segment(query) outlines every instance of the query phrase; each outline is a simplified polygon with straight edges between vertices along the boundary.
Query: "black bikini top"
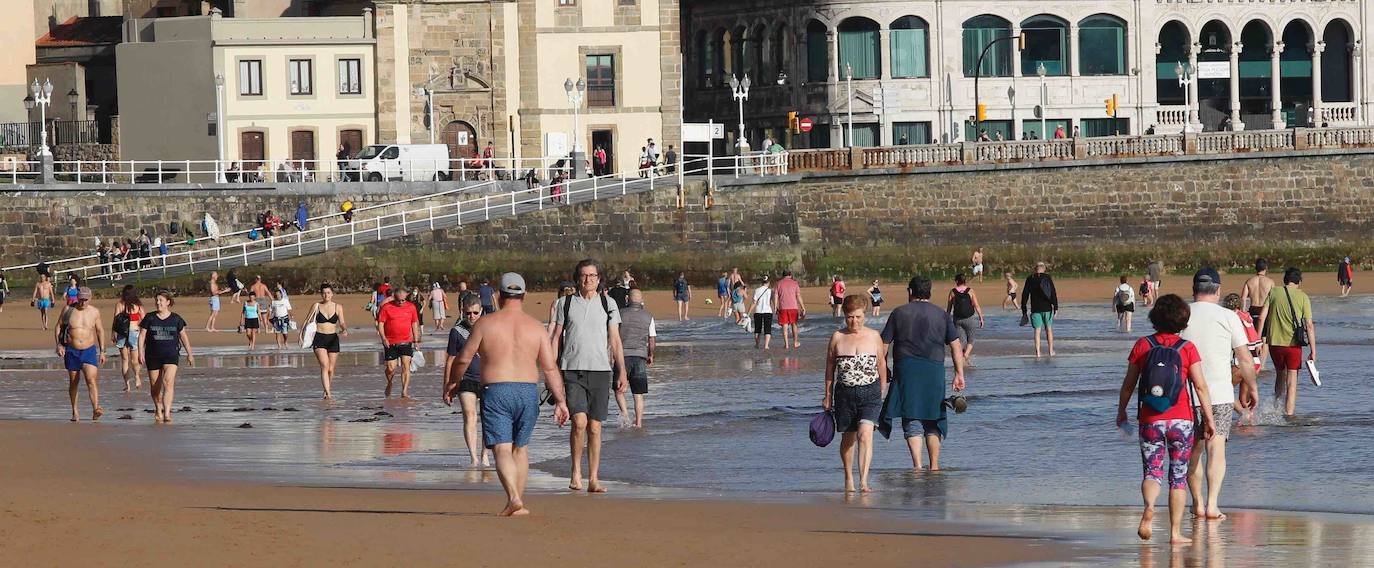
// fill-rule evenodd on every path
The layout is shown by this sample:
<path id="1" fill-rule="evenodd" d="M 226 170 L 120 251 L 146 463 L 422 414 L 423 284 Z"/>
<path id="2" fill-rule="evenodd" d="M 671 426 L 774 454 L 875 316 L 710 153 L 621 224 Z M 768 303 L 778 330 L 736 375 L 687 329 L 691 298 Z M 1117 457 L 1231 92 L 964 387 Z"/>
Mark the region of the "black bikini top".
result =
<path id="1" fill-rule="evenodd" d="M 332 317 L 326 318 L 322 312 L 322 310 L 317 310 L 315 320 L 316 324 L 322 324 L 326 323 L 333 324 L 337 324 L 339 320 L 339 315 L 337 311 Z"/>

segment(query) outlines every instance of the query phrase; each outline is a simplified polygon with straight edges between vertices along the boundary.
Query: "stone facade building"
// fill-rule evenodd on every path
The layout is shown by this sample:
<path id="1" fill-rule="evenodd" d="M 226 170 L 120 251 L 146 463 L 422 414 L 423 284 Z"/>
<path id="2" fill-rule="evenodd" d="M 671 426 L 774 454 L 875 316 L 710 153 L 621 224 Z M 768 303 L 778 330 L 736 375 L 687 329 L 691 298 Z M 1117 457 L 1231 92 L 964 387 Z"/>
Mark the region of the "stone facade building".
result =
<path id="1" fill-rule="evenodd" d="M 755 146 L 766 136 L 789 141 L 788 147 L 842 147 L 971 140 L 983 129 L 992 138 L 1052 138 L 1060 127 L 1066 136 L 1253 129 L 1369 123 L 1367 58 L 1361 56 L 1363 32 L 1372 21 L 1364 0 L 1200 3 L 1179 1 L 1082 3 L 976 0 L 958 3 L 821 0 L 781 3 L 758 0 L 685 0 L 683 14 L 687 120 L 726 122 L 733 142 L 737 111 L 727 82 L 730 74 L 752 76 L 755 87 L 745 107 L 746 135 Z M 790 110 L 817 123 L 809 135 L 791 134 L 786 126 Z M 975 88 L 987 115 L 975 128 Z M 1108 115 L 1108 101 L 1116 97 L 1116 117 Z"/>
<path id="2" fill-rule="evenodd" d="M 662 148 L 679 144 L 681 59 L 677 0 L 376 0 L 378 141 L 428 142 L 431 134 L 457 157 L 472 157 L 490 141 L 497 157 L 540 157 L 566 154 L 575 138 L 577 150 L 589 153 L 599 145 L 607 150 L 611 172 L 635 169 L 640 149 L 650 137 Z M 580 79 L 588 86 L 576 117 L 563 84 Z M 430 125 L 424 88 L 432 91 L 434 124 Z"/>

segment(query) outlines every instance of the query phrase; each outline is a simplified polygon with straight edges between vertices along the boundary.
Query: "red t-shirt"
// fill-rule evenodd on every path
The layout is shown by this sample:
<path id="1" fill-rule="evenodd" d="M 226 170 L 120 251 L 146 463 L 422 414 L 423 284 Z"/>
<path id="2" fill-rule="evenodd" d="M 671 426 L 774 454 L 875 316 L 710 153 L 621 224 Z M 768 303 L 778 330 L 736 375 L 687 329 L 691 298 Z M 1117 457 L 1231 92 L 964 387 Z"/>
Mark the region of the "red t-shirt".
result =
<path id="1" fill-rule="evenodd" d="M 399 306 L 394 302 L 387 302 L 381 307 L 376 320 L 383 325 L 383 330 L 388 344 L 408 343 L 413 341 L 413 325 L 420 320 L 413 302 L 404 302 Z"/>
<path id="2" fill-rule="evenodd" d="M 391 288 L 391 284 L 380 284 L 376 290 L 378 294 L 384 297 L 387 295 Z"/>
<path id="3" fill-rule="evenodd" d="M 1191 388 L 1184 388 L 1174 406 L 1162 413 L 1155 412 L 1149 405 L 1140 405 L 1138 421 L 1142 423 L 1182 419 L 1193 420 L 1190 396 Z M 1201 358 L 1194 344 L 1190 342 L 1180 349 L 1185 381 L 1191 386 L 1191 368 L 1194 363 L 1201 363 Z M 1139 367 L 1151 347 L 1147 338 L 1141 338 L 1135 344 L 1128 357 L 1128 362 Z M 1175 334 L 1156 333 L 1152 335 L 1159 344 L 1167 346 L 1174 346 L 1181 338 Z"/>

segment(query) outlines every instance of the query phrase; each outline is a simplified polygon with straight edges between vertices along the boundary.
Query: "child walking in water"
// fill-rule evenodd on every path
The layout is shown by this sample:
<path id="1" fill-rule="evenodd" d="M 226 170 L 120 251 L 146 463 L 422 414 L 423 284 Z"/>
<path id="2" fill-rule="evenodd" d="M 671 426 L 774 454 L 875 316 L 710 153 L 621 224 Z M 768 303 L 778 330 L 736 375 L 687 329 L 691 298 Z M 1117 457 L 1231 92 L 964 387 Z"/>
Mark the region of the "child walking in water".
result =
<path id="1" fill-rule="evenodd" d="M 1144 466 L 1144 477 L 1141 486 L 1144 508 L 1137 535 L 1147 541 L 1151 539 L 1155 502 L 1165 481 L 1165 464 L 1168 464 L 1168 497 L 1171 544 L 1186 544 L 1192 541 L 1181 534 L 1183 516 L 1187 503 L 1187 469 L 1195 440 L 1195 422 L 1201 429 L 1196 436 L 1198 442 L 1209 440 L 1215 432 L 1209 392 L 1198 348 L 1178 335 L 1188 326 L 1191 309 L 1178 295 L 1170 294 L 1158 299 L 1148 316 L 1157 333 L 1138 340 L 1128 356 L 1128 366 L 1120 392 L 1116 424 L 1124 430 L 1128 425 L 1127 406 L 1133 392 L 1137 392 L 1139 442 Z M 1193 400 L 1201 411 L 1201 416 L 1196 416 Z"/>
<path id="2" fill-rule="evenodd" d="M 1008 272 L 1004 274 L 1007 295 L 1002 302 L 1002 307 L 1004 310 L 1009 309 L 1015 310 L 1019 308 L 1018 302 L 1016 296 L 1017 289 L 1018 287 L 1012 276 L 1012 273 Z"/>

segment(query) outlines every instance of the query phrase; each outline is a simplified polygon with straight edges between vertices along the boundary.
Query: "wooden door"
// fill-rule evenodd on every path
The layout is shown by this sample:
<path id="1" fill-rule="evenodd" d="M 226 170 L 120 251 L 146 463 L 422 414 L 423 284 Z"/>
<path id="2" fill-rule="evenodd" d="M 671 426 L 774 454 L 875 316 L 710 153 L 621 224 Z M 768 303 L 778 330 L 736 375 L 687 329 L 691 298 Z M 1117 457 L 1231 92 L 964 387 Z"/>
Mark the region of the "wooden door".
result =
<path id="1" fill-rule="evenodd" d="M 362 131 L 356 129 L 340 130 L 340 142 L 350 158 L 355 155 L 361 148 L 363 144 Z"/>
<path id="2" fill-rule="evenodd" d="M 316 160 L 315 136 L 313 131 L 303 130 L 291 131 L 291 153 L 292 167 L 312 171 L 316 169 L 315 158 Z"/>
<path id="3" fill-rule="evenodd" d="M 260 167 L 265 157 L 265 141 L 263 132 L 250 131 L 241 133 L 240 148 L 241 170 L 254 170 Z"/>

